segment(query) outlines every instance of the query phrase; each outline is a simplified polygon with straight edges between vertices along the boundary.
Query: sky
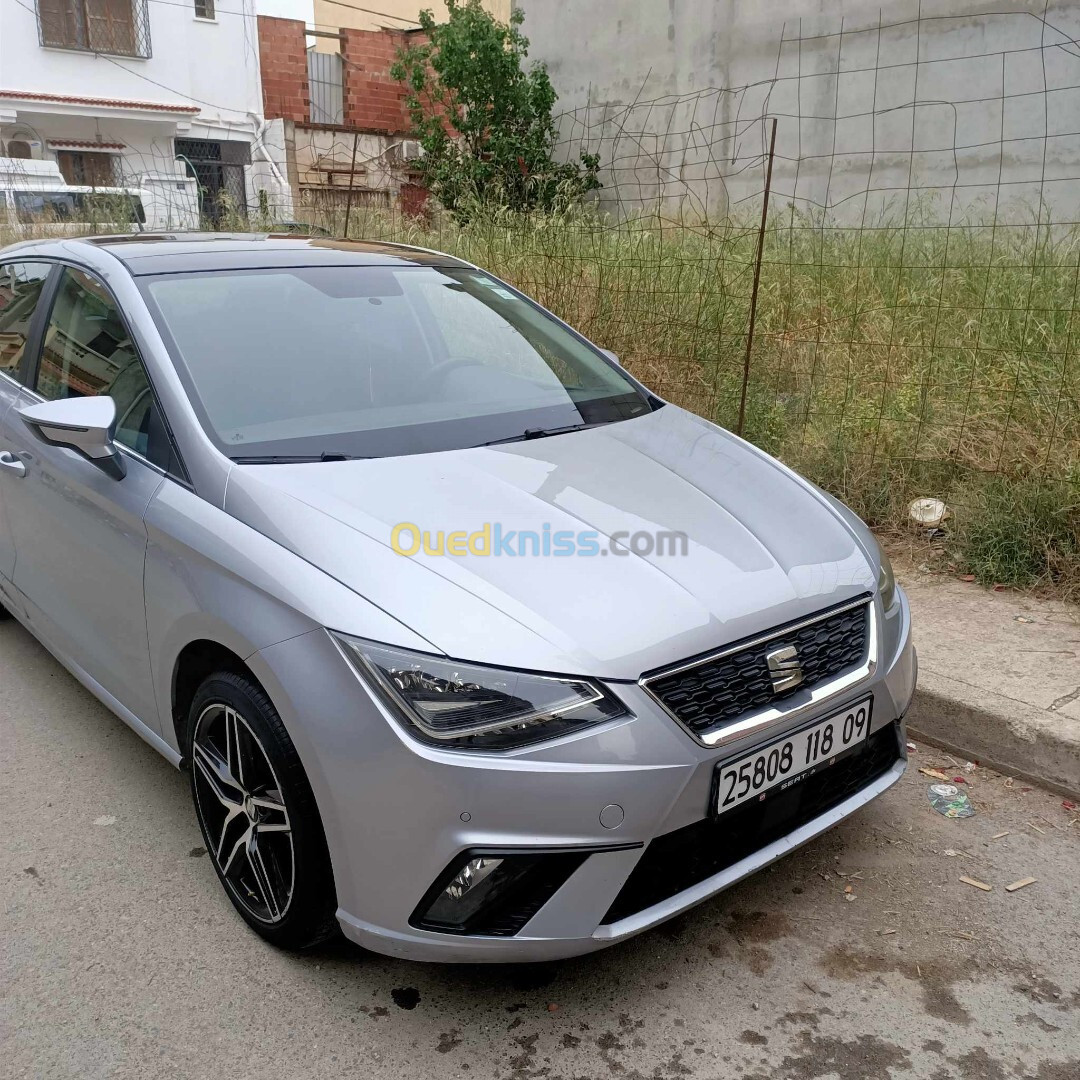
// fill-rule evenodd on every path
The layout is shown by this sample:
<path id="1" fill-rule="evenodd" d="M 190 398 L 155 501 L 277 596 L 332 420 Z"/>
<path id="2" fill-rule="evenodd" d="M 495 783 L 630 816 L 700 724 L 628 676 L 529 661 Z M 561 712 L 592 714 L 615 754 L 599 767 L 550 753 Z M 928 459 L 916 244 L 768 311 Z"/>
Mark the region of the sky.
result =
<path id="1" fill-rule="evenodd" d="M 306 24 L 310 25 L 314 23 L 313 10 L 313 0 L 256 0 L 256 9 L 258 14 L 287 18 L 304 20 Z"/>

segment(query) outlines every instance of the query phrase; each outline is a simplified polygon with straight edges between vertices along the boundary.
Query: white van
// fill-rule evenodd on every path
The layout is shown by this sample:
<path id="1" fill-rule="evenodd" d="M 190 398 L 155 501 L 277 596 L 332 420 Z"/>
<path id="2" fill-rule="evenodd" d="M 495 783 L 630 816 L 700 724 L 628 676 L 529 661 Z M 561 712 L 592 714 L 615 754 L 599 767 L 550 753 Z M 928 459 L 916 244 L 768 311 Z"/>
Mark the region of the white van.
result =
<path id="1" fill-rule="evenodd" d="M 117 187 L 95 187 L 66 184 L 56 162 L 31 159 L 0 158 L 0 224 L 10 239 L 46 235 L 70 235 L 121 230 L 158 232 L 198 228 L 199 222 L 197 182 L 191 178 L 160 174 L 147 174 L 137 178 L 139 186 Z"/>

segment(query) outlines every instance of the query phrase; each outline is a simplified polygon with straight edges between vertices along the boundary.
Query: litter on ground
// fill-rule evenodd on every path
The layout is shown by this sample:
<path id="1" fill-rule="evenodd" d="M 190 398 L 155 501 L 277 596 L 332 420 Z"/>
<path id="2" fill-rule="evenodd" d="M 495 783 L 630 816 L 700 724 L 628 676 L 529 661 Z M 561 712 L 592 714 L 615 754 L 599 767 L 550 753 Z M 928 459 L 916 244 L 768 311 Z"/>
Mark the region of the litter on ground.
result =
<path id="1" fill-rule="evenodd" d="M 1005 886 L 1005 891 L 1010 893 L 1016 891 L 1036 882 L 1038 880 L 1033 877 L 1026 877 Z"/>
<path id="2" fill-rule="evenodd" d="M 967 818 L 975 815 L 975 811 L 966 794 L 960 792 L 958 788 L 951 784 L 930 784 L 927 792 L 931 807 L 943 816 L 952 819 Z"/>
<path id="3" fill-rule="evenodd" d="M 932 768 L 921 767 L 918 771 L 922 774 L 942 781 L 947 781 L 950 779 L 948 775 L 940 770 Z"/>

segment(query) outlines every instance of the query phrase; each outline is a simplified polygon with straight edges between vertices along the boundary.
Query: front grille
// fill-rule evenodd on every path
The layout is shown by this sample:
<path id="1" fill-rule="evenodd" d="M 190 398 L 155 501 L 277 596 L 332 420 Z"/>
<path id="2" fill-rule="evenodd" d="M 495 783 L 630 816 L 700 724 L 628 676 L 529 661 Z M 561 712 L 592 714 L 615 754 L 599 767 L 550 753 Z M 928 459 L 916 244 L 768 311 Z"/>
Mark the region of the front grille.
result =
<path id="1" fill-rule="evenodd" d="M 602 921 L 611 924 L 664 901 L 722 871 L 832 809 L 886 773 L 900 757 L 899 726 L 898 721 L 872 734 L 858 751 L 808 779 L 776 794 L 770 793 L 764 802 L 751 801 L 716 818 L 708 818 L 657 838 L 650 843 Z"/>
<path id="2" fill-rule="evenodd" d="M 857 605 L 821 614 L 743 644 L 735 643 L 718 656 L 708 657 L 674 672 L 645 677 L 644 687 L 677 719 L 694 734 L 699 736 L 835 677 L 858 666 L 866 657 L 870 603 L 869 597 Z M 773 688 L 766 657 L 770 652 L 786 646 L 795 646 L 803 673 L 803 682 L 788 691 L 777 693 Z"/>

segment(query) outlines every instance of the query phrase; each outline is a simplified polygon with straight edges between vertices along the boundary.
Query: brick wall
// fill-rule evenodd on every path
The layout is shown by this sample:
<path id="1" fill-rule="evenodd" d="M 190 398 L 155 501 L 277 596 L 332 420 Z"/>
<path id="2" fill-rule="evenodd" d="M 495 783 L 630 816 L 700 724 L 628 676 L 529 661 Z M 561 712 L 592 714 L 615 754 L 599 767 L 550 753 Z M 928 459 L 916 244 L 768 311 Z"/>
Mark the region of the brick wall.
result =
<path id="1" fill-rule="evenodd" d="M 346 125 L 363 130 L 391 134 L 406 133 L 410 126 L 404 103 L 406 92 L 404 87 L 390 78 L 389 70 L 396 58 L 397 50 L 409 43 L 416 43 L 416 35 L 394 30 L 373 31 L 343 28 L 344 86 L 344 121 Z"/>
<path id="2" fill-rule="evenodd" d="M 259 48 L 265 118 L 279 118 L 321 131 L 331 130 L 350 135 L 354 132 L 391 137 L 387 142 L 398 142 L 411 127 L 405 107 L 406 88 L 389 77 L 399 49 L 426 39 L 418 33 L 385 29 L 377 31 L 342 28 L 343 125 L 333 129 L 310 124 L 310 98 L 304 21 L 259 15 L 258 20 Z M 393 180 L 390 189 L 396 191 L 400 185 L 400 206 L 408 214 L 419 215 L 425 212 L 428 192 L 410 176 Z M 299 183 L 294 148 L 289 155 L 290 180 L 295 190 Z"/>
<path id="3" fill-rule="evenodd" d="M 306 125 L 310 116 L 310 91 L 308 75 L 305 34 L 305 23 L 301 20 L 294 20 L 258 15 L 259 54 L 263 92 L 264 115 L 268 119 L 280 118 Z"/>

